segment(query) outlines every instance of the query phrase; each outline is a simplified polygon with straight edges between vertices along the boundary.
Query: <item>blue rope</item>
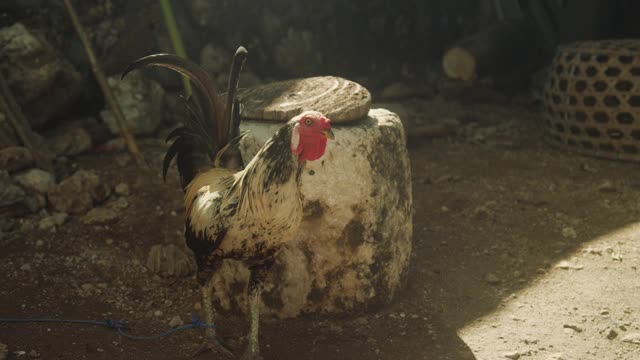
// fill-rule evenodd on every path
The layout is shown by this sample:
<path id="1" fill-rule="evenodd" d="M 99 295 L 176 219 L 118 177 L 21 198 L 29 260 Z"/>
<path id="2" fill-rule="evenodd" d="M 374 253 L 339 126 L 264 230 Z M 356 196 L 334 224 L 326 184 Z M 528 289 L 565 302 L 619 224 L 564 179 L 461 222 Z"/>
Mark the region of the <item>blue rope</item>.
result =
<path id="1" fill-rule="evenodd" d="M 129 334 L 125 332 L 127 328 L 126 322 L 122 320 L 118 321 L 107 319 L 103 321 L 91 320 L 79 320 L 57 319 L 38 318 L 34 319 L 22 319 L 0 318 L 0 324 L 25 323 L 78 324 L 103 326 L 117 330 L 120 335 L 133 340 L 152 340 L 161 338 L 184 330 L 198 328 L 214 328 L 215 324 L 208 324 L 200 321 L 196 314 L 194 314 L 191 323 L 183 326 L 172 329 L 156 335 L 144 336 L 138 336 Z"/>

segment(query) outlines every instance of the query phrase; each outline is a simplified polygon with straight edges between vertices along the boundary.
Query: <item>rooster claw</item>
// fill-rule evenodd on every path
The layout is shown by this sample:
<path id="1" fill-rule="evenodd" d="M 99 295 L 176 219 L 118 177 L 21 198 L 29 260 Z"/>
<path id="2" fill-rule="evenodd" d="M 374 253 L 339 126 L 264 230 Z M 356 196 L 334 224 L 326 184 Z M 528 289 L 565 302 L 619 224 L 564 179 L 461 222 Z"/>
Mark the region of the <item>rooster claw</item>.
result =
<path id="1" fill-rule="evenodd" d="M 216 337 L 217 338 L 210 338 L 206 339 L 200 347 L 192 356 L 192 359 L 202 354 L 207 352 L 211 352 L 222 355 L 225 358 L 231 359 L 235 357 L 233 353 L 229 348 L 229 347 Z"/>

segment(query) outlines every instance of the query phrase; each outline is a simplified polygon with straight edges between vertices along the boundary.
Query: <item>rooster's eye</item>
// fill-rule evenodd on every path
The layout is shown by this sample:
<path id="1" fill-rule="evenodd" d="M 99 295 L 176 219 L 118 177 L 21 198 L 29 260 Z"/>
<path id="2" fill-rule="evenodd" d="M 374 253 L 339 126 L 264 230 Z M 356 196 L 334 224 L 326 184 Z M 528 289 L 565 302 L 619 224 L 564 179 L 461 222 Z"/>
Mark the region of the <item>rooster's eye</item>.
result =
<path id="1" fill-rule="evenodd" d="M 312 124 L 312 120 L 307 118 L 305 121 L 306 126 L 307 125 L 311 125 Z"/>

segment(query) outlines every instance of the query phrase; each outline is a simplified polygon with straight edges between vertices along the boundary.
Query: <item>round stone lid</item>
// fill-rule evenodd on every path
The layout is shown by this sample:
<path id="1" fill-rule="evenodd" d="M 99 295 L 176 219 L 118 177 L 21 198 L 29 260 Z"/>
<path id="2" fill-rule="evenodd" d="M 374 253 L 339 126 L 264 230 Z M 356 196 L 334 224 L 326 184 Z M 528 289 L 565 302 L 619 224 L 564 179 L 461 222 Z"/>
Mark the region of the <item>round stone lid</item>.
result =
<path id="1" fill-rule="evenodd" d="M 352 81 L 343 78 L 331 76 L 324 76 L 281 81 L 239 90 L 238 97 L 243 106 L 242 119 L 285 122 L 304 111 L 314 110 L 322 113 L 334 123 L 343 123 L 363 118 L 368 114 L 371 104 L 371 94 L 366 88 Z"/>

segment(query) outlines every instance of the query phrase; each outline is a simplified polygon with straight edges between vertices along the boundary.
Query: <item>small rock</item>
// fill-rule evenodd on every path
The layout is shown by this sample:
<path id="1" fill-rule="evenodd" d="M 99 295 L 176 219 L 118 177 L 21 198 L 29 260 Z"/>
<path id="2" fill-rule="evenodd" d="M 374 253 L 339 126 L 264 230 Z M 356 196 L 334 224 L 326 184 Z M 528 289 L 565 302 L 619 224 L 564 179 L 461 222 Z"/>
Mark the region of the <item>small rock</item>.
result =
<path id="1" fill-rule="evenodd" d="M 2 343 L 0 343 L 0 360 L 6 360 L 8 355 L 8 347 L 6 344 Z"/>
<path id="2" fill-rule="evenodd" d="M 0 170 L 0 207 L 9 206 L 25 202 L 26 194 L 21 188 L 14 184 L 12 180 L 9 176 L 7 171 Z"/>
<path id="3" fill-rule="evenodd" d="M 82 154 L 86 152 L 92 148 L 93 142 L 90 134 L 84 128 L 75 126 L 66 129 L 58 135 L 54 137 L 51 143 L 51 148 L 57 156 L 72 156 Z"/>
<path id="4" fill-rule="evenodd" d="M 196 265 L 193 257 L 180 250 L 176 245 L 155 245 L 150 250 L 146 264 L 147 268 L 156 274 L 166 277 L 178 277 L 187 276 L 193 273 L 196 269 Z"/>
<path id="5" fill-rule="evenodd" d="M 568 238 L 575 239 L 577 236 L 576 230 L 574 228 L 570 227 L 567 226 L 562 229 L 562 235 L 564 238 Z"/>
<path id="6" fill-rule="evenodd" d="M 614 192 L 617 190 L 616 189 L 612 182 L 608 180 L 607 180 L 598 186 L 598 191 L 606 193 Z"/>
<path id="7" fill-rule="evenodd" d="M 125 183 L 119 183 L 115 188 L 115 193 L 120 196 L 128 196 L 130 193 L 129 186 Z"/>
<path id="8" fill-rule="evenodd" d="M 574 264 L 569 262 L 565 260 L 561 261 L 556 265 L 556 268 L 559 268 L 565 270 L 571 269 L 574 270 L 580 270 L 584 269 L 584 266 L 582 265 Z"/>
<path id="9" fill-rule="evenodd" d="M 36 32 L 21 23 L 17 22 L 12 25 L 0 28 L 0 44 L 4 64 L 11 64 L 11 71 L 7 72 L 6 77 L 7 84 L 14 92 L 16 100 L 21 107 L 26 117 L 34 128 L 40 127 L 73 104 L 82 90 L 83 78 L 70 62 L 61 56 L 61 52 L 52 44 L 46 42 L 45 37 L 39 36 Z"/>
<path id="10" fill-rule="evenodd" d="M 572 324 L 565 324 L 564 323 L 563 328 L 570 329 L 578 333 L 580 333 L 584 330 L 582 328 L 576 325 Z"/>
<path id="11" fill-rule="evenodd" d="M 626 335 L 622 338 L 623 343 L 624 342 L 631 343 L 640 345 L 640 333 L 630 333 Z"/>
<path id="12" fill-rule="evenodd" d="M 28 263 L 23 264 L 20 268 L 20 270 L 25 271 L 30 271 L 31 269 L 31 265 Z"/>
<path id="13" fill-rule="evenodd" d="M 500 283 L 500 279 L 494 274 L 492 273 L 488 273 L 485 277 L 485 281 L 488 283 L 493 285 L 496 284 Z"/>
<path id="14" fill-rule="evenodd" d="M 32 358 L 39 358 L 41 356 L 40 353 L 35 350 L 31 350 L 28 354 L 29 357 Z"/>
<path id="15" fill-rule="evenodd" d="M 107 206 L 117 211 L 126 209 L 129 207 L 129 203 L 127 199 L 123 197 L 119 197 L 114 200 L 109 202 Z"/>
<path id="16" fill-rule="evenodd" d="M 29 168 L 34 165 L 34 160 L 32 155 L 28 148 L 24 147 L 16 147 L 8 147 L 0 150 L 0 170 L 5 170 L 9 172 L 13 172 L 18 171 Z"/>
<path id="17" fill-rule="evenodd" d="M 52 187 L 48 195 L 49 200 L 53 208 L 60 212 L 75 214 L 81 214 L 85 213 L 93 207 L 94 203 L 98 204 L 103 202 L 110 196 L 110 188 L 103 183 L 95 172 L 89 171 L 79 170 L 70 177 Z"/>
<path id="18" fill-rule="evenodd" d="M 55 179 L 52 174 L 43 170 L 37 169 L 31 169 L 27 171 L 14 176 L 15 181 L 21 186 L 25 189 L 35 191 L 41 194 L 46 194 L 55 183 Z"/>
<path id="19" fill-rule="evenodd" d="M 164 89 L 155 81 L 143 76 L 141 72 L 133 72 L 122 80 L 116 77 L 110 77 L 108 81 L 116 99 L 119 104 L 124 116 L 125 124 L 133 134 L 149 134 L 154 132 L 162 122 L 162 110 L 164 106 Z M 114 117 L 110 110 L 104 109 L 100 114 L 112 134 L 116 135 L 121 132 Z"/>
<path id="20" fill-rule="evenodd" d="M 520 354 L 518 351 L 514 351 L 506 353 L 505 354 L 504 352 L 503 357 L 510 359 L 515 360 L 519 359 L 521 355 Z"/>
<path id="21" fill-rule="evenodd" d="M 106 225 L 114 223 L 118 220 L 118 213 L 112 209 L 106 208 L 93 208 L 83 217 L 82 222 L 86 225 Z"/>
<path id="22" fill-rule="evenodd" d="M 114 242 L 115 241 L 111 238 L 109 238 L 105 240 L 106 245 L 112 245 Z"/>
<path id="23" fill-rule="evenodd" d="M 65 213 L 55 213 L 50 216 L 44 218 L 40 220 L 38 224 L 38 228 L 42 230 L 50 230 L 63 225 L 66 221 L 69 216 Z"/>
<path id="24" fill-rule="evenodd" d="M 181 326 L 184 325 L 184 322 L 179 315 L 175 315 L 169 322 L 169 326 L 173 328 L 176 328 Z"/>
<path id="25" fill-rule="evenodd" d="M 618 335 L 617 331 L 611 328 L 608 328 L 604 333 L 607 339 L 611 340 L 615 339 Z"/>
<path id="26" fill-rule="evenodd" d="M 161 310 L 158 310 L 154 311 L 153 315 L 156 317 L 160 317 L 164 314 L 163 313 Z"/>

